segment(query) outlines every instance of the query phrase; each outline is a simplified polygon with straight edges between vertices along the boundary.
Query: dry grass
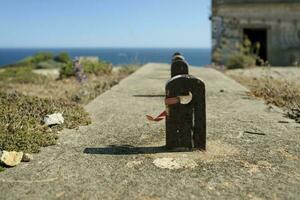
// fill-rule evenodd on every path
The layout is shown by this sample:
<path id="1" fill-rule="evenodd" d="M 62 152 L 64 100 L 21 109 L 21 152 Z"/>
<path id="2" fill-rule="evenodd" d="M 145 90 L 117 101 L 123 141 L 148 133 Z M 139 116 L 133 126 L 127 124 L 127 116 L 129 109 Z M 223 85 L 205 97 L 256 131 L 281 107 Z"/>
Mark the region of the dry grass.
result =
<path id="1" fill-rule="evenodd" d="M 43 147 L 55 144 L 57 137 L 58 131 L 64 128 L 74 128 L 91 123 L 88 113 L 79 105 L 62 100 L 57 100 L 46 98 L 47 99 L 23 95 L 15 92 L 9 93 L 0 91 L 0 149 L 2 150 L 32 152 L 38 152 L 41 146 Z M 54 113 L 59 112 L 63 114 L 65 121 L 64 125 L 55 126 L 50 128 L 42 123 L 45 115 Z"/>
<path id="2" fill-rule="evenodd" d="M 89 115 L 81 105 L 88 103 L 102 93 L 119 83 L 120 80 L 126 77 L 137 69 L 135 66 L 128 66 L 116 71 L 113 71 L 110 64 L 104 62 L 85 64 L 85 71 L 87 74 L 87 81 L 83 84 L 78 83 L 72 68 L 68 63 L 60 65 L 60 72 L 71 73 L 67 75 L 63 74 L 64 79 L 58 79 L 50 73 L 50 75 L 38 73 L 34 69 L 39 68 L 39 62 L 42 61 L 43 67 L 50 65 L 51 70 L 59 70 L 51 68 L 59 66 L 53 59 L 46 59 L 47 53 L 42 53 L 29 58 L 25 61 L 11 66 L 5 69 L 0 69 L 0 150 L 12 150 L 33 153 L 37 152 L 43 147 L 55 144 L 58 137 L 59 130 L 66 128 L 72 129 L 83 125 L 87 125 L 91 123 Z M 63 125 L 48 127 L 43 124 L 43 119 L 45 115 L 54 113 L 59 112 L 63 114 L 65 121 Z M 0 172 L 4 170 L 0 165 Z"/>
<path id="3" fill-rule="evenodd" d="M 258 78 L 236 75 L 229 75 L 235 80 L 243 85 L 247 86 L 250 90 L 252 95 L 257 96 L 255 97 L 263 98 L 268 104 L 272 104 L 282 108 L 286 110 L 287 116 L 295 120 L 300 124 L 300 84 L 294 82 L 290 82 L 285 80 L 275 79 L 269 76 L 262 77 Z"/>
<path id="4" fill-rule="evenodd" d="M 56 80 L 55 78 L 35 74 L 39 79 L 43 79 L 43 82 L 35 83 L 37 82 L 27 82 L 26 84 L 18 82 L 13 82 L 0 81 L 0 89 L 7 92 L 16 91 L 21 93 L 25 95 L 34 96 L 45 98 L 62 99 L 82 104 L 86 104 L 88 103 L 102 93 L 106 91 L 115 85 L 119 83 L 120 80 L 126 77 L 134 71 L 130 69 L 129 71 L 123 70 L 119 71 L 108 74 L 99 75 L 89 74 L 87 80 L 85 84 L 79 84 L 75 77 L 72 77 L 64 79 L 60 79 Z"/>
<path id="5" fill-rule="evenodd" d="M 130 68 L 107 74 L 97 75 L 93 74 L 89 74 L 85 84 L 81 84 L 73 77 L 58 80 L 50 76 L 46 76 L 32 73 L 32 70 L 21 68 L 20 69 L 14 68 L 0 73 L 0 101 L 0 150 L 12 150 L 28 152 L 38 152 L 41 147 L 55 144 L 58 135 L 58 131 L 64 128 L 74 128 L 91 123 L 89 115 L 83 108 L 81 104 L 86 104 L 102 93 L 109 89 L 114 85 L 119 83 L 119 81 L 134 71 Z M 62 113 L 65 120 L 64 125 L 51 127 L 44 126 L 42 121 L 44 116 L 56 112 Z"/>
<path id="6" fill-rule="evenodd" d="M 47 98 L 62 99 L 79 103 L 85 104 L 111 87 L 119 82 L 119 77 L 116 75 L 104 75 L 98 77 L 94 75 L 90 75 L 87 82 L 83 85 L 79 84 L 75 77 L 71 77 L 66 79 L 59 80 L 55 80 L 50 78 L 43 84 L 28 84 L 10 83 L 6 83 L 0 84 L 0 88 L 4 89 L 6 91 L 17 91 L 25 95 L 33 96 L 37 96 L 43 98 Z"/>
<path id="7" fill-rule="evenodd" d="M 12 67 L 4 70 L 0 71 L 0 82 L 5 83 L 9 83 L 28 84 L 43 84 L 47 79 L 47 77 L 43 76 L 33 73 L 33 68 L 31 67 Z"/>

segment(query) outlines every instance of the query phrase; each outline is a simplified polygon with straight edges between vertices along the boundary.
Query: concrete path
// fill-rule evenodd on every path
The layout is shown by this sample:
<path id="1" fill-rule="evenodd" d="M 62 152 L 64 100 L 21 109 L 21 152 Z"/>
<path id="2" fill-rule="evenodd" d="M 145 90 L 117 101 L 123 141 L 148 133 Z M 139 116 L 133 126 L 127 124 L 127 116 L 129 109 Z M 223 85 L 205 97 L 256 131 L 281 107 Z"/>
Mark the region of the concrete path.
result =
<path id="1" fill-rule="evenodd" d="M 35 160 L 29 163 L 23 163 L 19 166 L 0 173 L 0 199 L 141 199 L 146 200 L 169 199 L 297 199 L 300 195 L 300 165 L 299 160 L 300 138 L 300 125 L 285 118 L 275 109 L 270 109 L 262 101 L 250 98 L 246 95 L 247 89 L 217 71 L 209 69 L 192 68 L 191 73 L 205 81 L 207 88 L 207 108 L 208 148 L 207 152 L 177 153 L 167 153 L 160 147 L 164 145 L 164 122 L 156 123 L 150 123 L 145 119 L 146 114 L 157 115 L 164 109 L 163 99 L 165 82 L 169 77 L 169 66 L 164 64 L 148 64 L 107 92 L 97 98 L 85 108 L 92 114 L 93 124 L 75 131 L 66 130 L 60 137 L 58 145 L 44 148 L 41 153 L 35 156 Z"/>

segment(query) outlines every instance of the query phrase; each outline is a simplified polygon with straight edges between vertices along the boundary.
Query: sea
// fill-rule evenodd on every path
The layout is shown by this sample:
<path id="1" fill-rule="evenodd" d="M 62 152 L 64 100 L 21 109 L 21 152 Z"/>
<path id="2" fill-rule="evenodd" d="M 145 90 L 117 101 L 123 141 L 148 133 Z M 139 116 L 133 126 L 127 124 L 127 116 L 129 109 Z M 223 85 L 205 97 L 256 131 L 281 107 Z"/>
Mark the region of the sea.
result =
<path id="1" fill-rule="evenodd" d="M 96 56 L 103 60 L 111 63 L 115 66 L 118 66 L 132 64 L 144 64 L 152 62 L 157 63 L 170 63 L 172 55 L 176 52 L 180 52 L 186 59 L 190 65 L 197 66 L 203 66 L 209 64 L 211 61 L 211 49 L 195 48 L 0 48 L 0 67 L 18 62 L 26 57 L 31 56 L 39 52 L 51 52 L 55 55 L 61 52 L 67 52 L 71 57 L 90 56 Z"/>

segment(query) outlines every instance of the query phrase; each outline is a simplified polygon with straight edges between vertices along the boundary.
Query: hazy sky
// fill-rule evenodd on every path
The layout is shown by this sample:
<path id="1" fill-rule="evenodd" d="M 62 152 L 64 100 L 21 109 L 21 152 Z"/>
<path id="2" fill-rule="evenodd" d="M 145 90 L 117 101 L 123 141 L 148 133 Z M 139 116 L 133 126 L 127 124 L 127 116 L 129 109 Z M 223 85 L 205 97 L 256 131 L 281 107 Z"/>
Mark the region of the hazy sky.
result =
<path id="1" fill-rule="evenodd" d="M 210 23 L 209 19 L 210 11 L 210 0 L 0 0 L 0 47 L 210 47 L 211 42 L 210 37 Z"/>

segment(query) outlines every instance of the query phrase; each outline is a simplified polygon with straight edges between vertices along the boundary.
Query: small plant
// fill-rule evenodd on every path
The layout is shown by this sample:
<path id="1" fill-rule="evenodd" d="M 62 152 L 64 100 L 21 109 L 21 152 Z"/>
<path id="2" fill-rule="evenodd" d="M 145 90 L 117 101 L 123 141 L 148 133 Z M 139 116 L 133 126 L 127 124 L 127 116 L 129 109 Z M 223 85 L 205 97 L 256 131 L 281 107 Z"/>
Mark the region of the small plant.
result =
<path id="1" fill-rule="evenodd" d="M 234 53 L 229 59 L 226 65 L 227 69 L 231 69 L 246 68 L 254 67 L 256 63 L 256 58 L 254 56 L 248 55 L 241 53 Z"/>
<path id="2" fill-rule="evenodd" d="M 67 64 L 72 62 L 72 61 L 68 53 L 67 52 L 63 52 L 61 53 L 54 58 L 54 60 L 58 62 Z"/>
<path id="3" fill-rule="evenodd" d="M 97 76 L 101 75 L 105 75 L 113 73 L 112 72 L 112 65 L 106 62 L 99 60 L 101 61 L 93 61 L 86 59 L 82 59 L 80 62 L 80 63 L 83 67 L 85 75 L 86 74 L 92 74 Z M 73 65 L 70 61 L 69 63 L 63 66 L 60 71 L 60 78 L 65 78 L 73 76 L 75 76 L 75 72 L 73 68 Z"/>
<path id="4" fill-rule="evenodd" d="M 67 63 L 69 64 L 64 64 L 60 69 L 60 79 L 69 78 L 67 77 L 75 76 L 75 72 L 73 68 L 73 66 L 71 62 Z"/>
<path id="5" fill-rule="evenodd" d="M 101 60 L 97 62 L 83 59 L 81 62 L 81 65 L 82 63 L 84 69 L 84 73 L 97 75 L 110 74 L 112 71 L 112 65 L 106 62 L 102 61 Z"/>
<path id="6" fill-rule="evenodd" d="M 259 59 L 260 44 L 258 43 L 252 44 L 248 37 L 245 37 L 245 38 L 242 45 L 238 44 L 236 44 L 235 48 L 235 53 L 232 54 L 229 58 L 227 62 L 226 67 L 229 69 L 246 68 L 255 67 L 258 60 L 261 61 L 261 59 Z"/>

